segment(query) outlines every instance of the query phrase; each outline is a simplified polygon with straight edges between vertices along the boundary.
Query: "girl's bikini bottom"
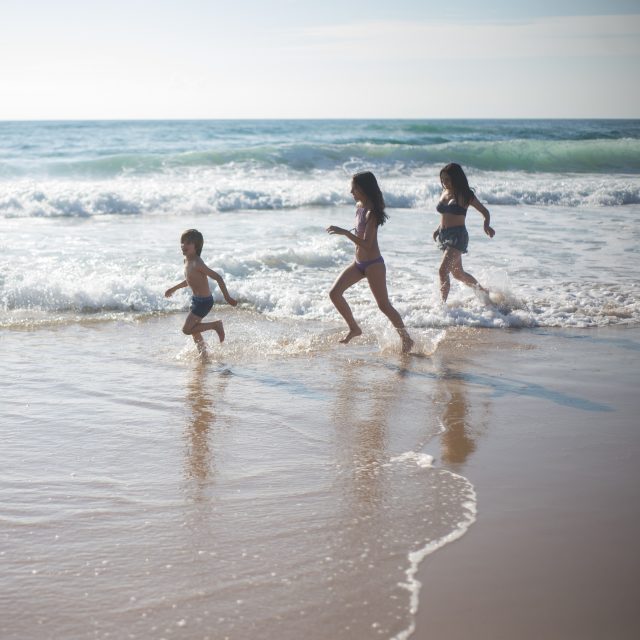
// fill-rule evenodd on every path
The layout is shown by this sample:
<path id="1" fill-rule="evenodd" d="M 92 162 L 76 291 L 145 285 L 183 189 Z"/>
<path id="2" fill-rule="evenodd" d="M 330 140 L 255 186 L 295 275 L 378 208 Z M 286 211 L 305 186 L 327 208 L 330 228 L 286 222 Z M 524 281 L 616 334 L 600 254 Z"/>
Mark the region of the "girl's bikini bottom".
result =
<path id="1" fill-rule="evenodd" d="M 361 273 L 362 275 L 366 275 L 365 274 L 366 269 L 371 265 L 378 263 L 384 264 L 384 260 L 382 256 L 380 256 L 377 258 L 372 260 L 366 261 L 361 262 L 355 261 L 355 265 Z"/>

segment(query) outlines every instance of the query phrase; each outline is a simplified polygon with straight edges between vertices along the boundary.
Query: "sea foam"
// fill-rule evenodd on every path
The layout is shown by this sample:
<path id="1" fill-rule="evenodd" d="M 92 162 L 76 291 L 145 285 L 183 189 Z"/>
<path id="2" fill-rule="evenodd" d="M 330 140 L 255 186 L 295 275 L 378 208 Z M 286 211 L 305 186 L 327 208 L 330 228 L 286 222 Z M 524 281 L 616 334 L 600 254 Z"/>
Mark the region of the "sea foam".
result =
<path id="1" fill-rule="evenodd" d="M 40 315 L 80 317 L 184 312 L 189 305 L 185 291 L 164 299 L 165 288 L 183 278 L 178 240 L 183 229 L 197 226 L 206 236 L 203 258 L 223 275 L 243 307 L 274 319 L 341 320 L 326 293 L 339 274 L 353 259 L 353 244 L 340 236 L 327 236 L 327 226 L 353 227 L 353 203 L 348 186 L 353 172 L 370 168 L 377 173 L 391 219 L 379 232 L 391 299 L 409 327 L 419 331 L 459 326 L 502 328 L 551 326 L 586 327 L 638 323 L 640 314 L 637 285 L 639 233 L 635 220 L 640 199 L 640 170 L 636 167 L 640 124 L 636 121 L 417 121 L 281 122 L 103 123 L 0 123 L 5 145 L 0 152 L 0 211 L 3 251 L 0 260 L 0 312 L 4 326 Z M 463 162 L 478 199 L 490 209 L 495 239 L 483 235 L 480 215 L 472 209 L 466 219 L 472 242 L 463 264 L 495 297 L 486 299 L 454 281 L 446 306 L 441 304 L 437 277 L 440 254 L 430 237 L 438 222 L 435 206 L 441 193 L 439 168 L 451 159 Z M 376 331 L 380 348 L 396 348 L 364 282 L 348 290 L 347 298 L 360 322 Z M 214 286 L 216 302 L 224 302 Z"/>
<path id="2" fill-rule="evenodd" d="M 136 216 L 179 215 L 183 216 L 204 215 L 220 212 L 286 210 L 297 208 L 332 207 L 349 204 L 348 176 L 341 172 L 326 172 L 311 176 L 278 175 L 274 170 L 261 175 L 246 175 L 243 170 L 200 170 L 186 174 L 168 173 L 161 177 L 122 177 L 106 180 L 86 180 L 50 179 L 39 181 L 24 179 L 0 182 L 0 218 L 60 217 L 83 218 L 111 215 Z M 599 175 L 579 174 L 559 176 L 507 173 L 503 175 L 475 175 L 477 197 L 487 205 L 515 205 L 577 207 L 615 207 L 640 203 L 640 178 L 629 176 L 604 179 Z M 438 167 L 402 173 L 390 172 L 380 179 L 388 207 L 434 211 L 441 189 L 436 179 Z"/>

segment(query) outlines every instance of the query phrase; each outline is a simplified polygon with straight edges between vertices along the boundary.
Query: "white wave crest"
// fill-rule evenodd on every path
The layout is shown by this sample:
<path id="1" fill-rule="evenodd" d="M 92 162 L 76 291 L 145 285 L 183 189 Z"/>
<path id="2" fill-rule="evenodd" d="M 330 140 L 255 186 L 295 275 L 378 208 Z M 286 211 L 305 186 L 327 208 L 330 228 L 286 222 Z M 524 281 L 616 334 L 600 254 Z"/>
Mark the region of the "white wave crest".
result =
<path id="1" fill-rule="evenodd" d="M 318 172 L 303 177 L 273 170 L 249 173 L 244 170 L 208 169 L 149 177 L 120 177 L 107 180 L 52 180 L 38 181 L 23 179 L 0 181 L 0 217 L 10 218 L 21 217 L 75 217 L 79 218 L 112 215 L 135 216 L 171 215 L 203 215 L 217 212 L 287 210 L 295 208 L 336 206 L 350 203 L 349 174 L 342 171 Z M 605 179 L 600 175 L 577 174 L 560 177 L 553 175 L 508 173 L 502 174 L 474 174 L 472 183 L 479 199 L 489 205 L 533 205 L 575 207 L 612 207 L 640 203 L 640 178 L 636 176 L 613 176 Z M 390 171 L 379 178 L 388 208 L 434 210 L 441 190 L 437 167 L 426 167 L 408 172 L 400 169 Z"/>

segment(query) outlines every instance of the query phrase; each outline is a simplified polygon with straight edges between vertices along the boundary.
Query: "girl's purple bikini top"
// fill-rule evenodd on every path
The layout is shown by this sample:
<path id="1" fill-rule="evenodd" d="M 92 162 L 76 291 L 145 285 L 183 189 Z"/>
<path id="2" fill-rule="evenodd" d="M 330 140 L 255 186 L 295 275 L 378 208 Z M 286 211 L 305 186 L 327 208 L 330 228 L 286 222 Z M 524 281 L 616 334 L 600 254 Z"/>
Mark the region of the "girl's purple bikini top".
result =
<path id="1" fill-rule="evenodd" d="M 366 226 L 366 221 L 367 211 L 364 207 L 360 207 L 356 209 L 356 218 L 355 235 L 363 239 Z"/>

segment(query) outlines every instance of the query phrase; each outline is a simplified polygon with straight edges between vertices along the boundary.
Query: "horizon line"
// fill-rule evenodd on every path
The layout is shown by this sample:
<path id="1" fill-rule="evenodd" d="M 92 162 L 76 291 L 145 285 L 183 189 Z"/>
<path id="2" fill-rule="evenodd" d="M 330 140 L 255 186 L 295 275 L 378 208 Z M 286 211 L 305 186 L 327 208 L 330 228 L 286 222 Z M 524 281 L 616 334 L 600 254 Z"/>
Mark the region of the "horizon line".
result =
<path id="1" fill-rule="evenodd" d="M 555 120 L 559 121 L 582 120 L 600 120 L 619 121 L 640 120 L 640 115 L 636 116 L 504 116 L 440 117 L 430 117 L 426 116 L 412 117 L 392 117 L 388 116 L 382 117 L 242 117 L 140 117 L 110 118 L 91 117 L 83 118 L 28 118 L 22 119 L 0 118 L 0 123 L 60 123 L 83 122 L 206 122 L 245 121 L 249 122 L 262 121 L 414 121 L 466 121 L 474 120 L 479 121 L 502 120 Z"/>

